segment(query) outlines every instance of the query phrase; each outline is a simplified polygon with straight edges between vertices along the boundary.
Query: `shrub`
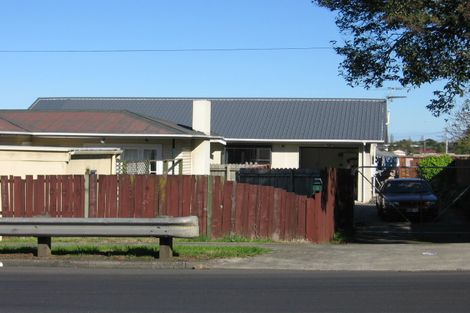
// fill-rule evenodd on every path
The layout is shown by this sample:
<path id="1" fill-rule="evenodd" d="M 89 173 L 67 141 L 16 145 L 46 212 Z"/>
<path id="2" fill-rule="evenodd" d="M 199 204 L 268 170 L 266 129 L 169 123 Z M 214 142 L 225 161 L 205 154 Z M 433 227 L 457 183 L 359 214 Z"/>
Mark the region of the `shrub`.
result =
<path id="1" fill-rule="evenodd" d="M 431 156 L 423 158 L 419 163 L 419 167 L 418 169 L 420 176 L 429 181 L 431 181 L 439 174 L 449 165 L 453 162 L 452 157 L 446 154 L 436 156 Z"/>

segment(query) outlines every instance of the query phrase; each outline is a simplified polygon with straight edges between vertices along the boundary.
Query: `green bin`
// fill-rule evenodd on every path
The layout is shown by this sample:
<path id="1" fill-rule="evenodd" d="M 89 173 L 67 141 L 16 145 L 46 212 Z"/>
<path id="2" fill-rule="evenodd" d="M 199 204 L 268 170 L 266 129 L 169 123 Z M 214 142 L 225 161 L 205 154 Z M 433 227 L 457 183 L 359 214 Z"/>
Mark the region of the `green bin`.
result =
<path id="1" fill-rule="evenodd" d="M 314 178 L 314 180 L 312 186 L 312 195 L 316 193 L 322 192 L 323 188 L 323 183 L 321 178 Z"/>

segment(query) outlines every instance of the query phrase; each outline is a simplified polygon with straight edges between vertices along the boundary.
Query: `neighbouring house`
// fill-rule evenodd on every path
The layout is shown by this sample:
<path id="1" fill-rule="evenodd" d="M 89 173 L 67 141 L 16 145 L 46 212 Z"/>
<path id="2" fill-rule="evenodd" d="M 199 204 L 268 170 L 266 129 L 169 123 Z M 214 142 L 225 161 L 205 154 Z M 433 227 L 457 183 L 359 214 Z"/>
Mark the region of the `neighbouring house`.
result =
<path id="1" fill-rule="evenodd" d="M 60 111 L 0 110 L 0 175 L 12 175 L 23 176 L 27 174 L 37 175 L 42 174 L 81 174 L 92 171 L 102 174 L 115 174 L 120 172 L 161 174 L 166 173 L 209 174 L 209 161 L 199 161 L 206 159 L 210 150 L 210 140 L 223 141 L 217 136 L 213 136 L 162 120 L 147 117 L 127 111 L 98 111 L 88 110 Z"/>
<path id="2" fill-rule="evenodd" d="M 96 128 L 96 141 L 93 143 L 81 141 L 85 146 L 96 145 L 99 138 L 106 138 L 106 142 L 124 150 L 122 159 L 169 159 L 182 158 L 184 174 L 208 173 L 209 162 L 214 168 L 223 164 L 266 164 L 273 168 L 309 168 L 340 167 L 357 169 L 357 200 L 366 202 L 370 200 L 374 192 L 371 184 L 374 173 L 376 146 L 387 142 L 388 132 L 387 107 L 385 99 L 341 99 L 249 98 L 206 98 L 202 99 L 184 98 L 38 98 L 28 110 L 33 114 L 37 112 L 47 112 L 63 113 L 73 110 L 84 110 L 105 111 L 126 110 L 150 121 L 166 120 L 179 130 L 185 132 L 185 139 L 169 134 L 165 138 L 152 136 L 151 132 L 143 129 L 138 140 L 129 142 L 131 137 L 124 134 L 112 137 Z M 124 124 L 110 119 L 111 124 Z M 145 151 L 156 151 L 154 155 Z"/>

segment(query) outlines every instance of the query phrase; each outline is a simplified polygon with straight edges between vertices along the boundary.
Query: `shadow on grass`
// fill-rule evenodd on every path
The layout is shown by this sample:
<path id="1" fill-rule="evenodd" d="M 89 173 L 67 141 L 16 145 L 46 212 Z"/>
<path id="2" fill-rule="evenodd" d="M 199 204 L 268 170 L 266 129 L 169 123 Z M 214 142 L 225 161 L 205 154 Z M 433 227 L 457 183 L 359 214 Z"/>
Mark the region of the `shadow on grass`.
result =
<path id="1" fill-rule="evenodd" d="M 111 257 L 115 256 L 138 257 L 151 257 L 158 258 L 159 254 L 158 247 L 146 246 L 60 246 L 52 248 L 52 255 L 61 256 L 83 256 L 87 255 L 96 256 L 102 256 Z M 32 254 L 36 255 L 37 251 L 36 247 L 31 247 L 27 246 L 21 247 L 15 246 L 17 247 L 0 247 L 0 254 Z M 174 256 L 179 256 L 175 251 Z"/>
<path id="2" fill-rule="evenodd" d="M 20 247 L 0 247 L 0 254 L 36 254 L 36 247 L 22 246 Z"/>

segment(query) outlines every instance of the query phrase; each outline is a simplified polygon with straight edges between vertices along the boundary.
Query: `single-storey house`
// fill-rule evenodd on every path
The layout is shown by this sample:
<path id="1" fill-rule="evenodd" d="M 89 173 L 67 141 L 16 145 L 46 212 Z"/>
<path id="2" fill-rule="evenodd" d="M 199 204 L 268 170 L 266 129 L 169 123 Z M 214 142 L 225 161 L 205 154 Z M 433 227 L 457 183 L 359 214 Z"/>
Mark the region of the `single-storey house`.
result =
<path id="1" fill-rule="evenodd" d="M 141 129 L 136 133 L 127 129 L 89 129 L 93 134 L 83 132 L 79 127 L 88 127 L 88 121 L 82 119 L 77 129 L 70 129 L 66 136 L 76 133 L 73 145 L 90 146 L 108 145 L 123 149 L 122 160 L 140 160 L 145 159 L 168 160 L 181 160 L 184 174 L 210 174 L 210 164 L 269 164 L 273 168 L 310 168 L 333 167 L 358 168 L 357 183 L 357 200 L 369 201 L 374 193 L 371 184 L 374 168 L 376 145 L 386 143 L 388 134 L 387 108 L 385 99 L 247 98 L 206 98 L 202 99 L 186 98 L 39 98 L 28 108 L 32 115 L 42 112 L 54 123 L 62 117 L 49 115 L 76 111 L 82 114 L 91 110 L 98 118 L 98 112 L 133 112 L 140 120 L 147 119 L 147 123 L 161 123 L 172 129 L 163 134 L 159 130 Z M 106 120 L 110 127 L 124 127 L 128 122 L 109 116 Z M 45 139 L 40 136 L 32 139 L 26 135 L 25 140 L 45 144 Z M 46 136 L 49 146 L 51 138 L 56 136 Z M 78 124 L 72 118 L 69 123 Z"/>
<path id="2" fill-rule="evenodd" d="M 0 110 L 0 175 L 18 175 L 16 176 L 47 174 L 81 174 L 92 171 L 102 174 L 115 174 L 126 167 L 126 171 L 134 173 L 149 173 L 162 174 L 164 170 L 197 174 L 205 174 L 209 172 L 209 162 L 200 162 L 209 156 L 210 143 L 211 139 L 224 143 L 219 136 L 211 136 L 173 123 L 151 118 L 127 111 L 97 110 L 42 111 L 22 110 Z M 179 163 L 173 161 L 179 159 Z"/>

